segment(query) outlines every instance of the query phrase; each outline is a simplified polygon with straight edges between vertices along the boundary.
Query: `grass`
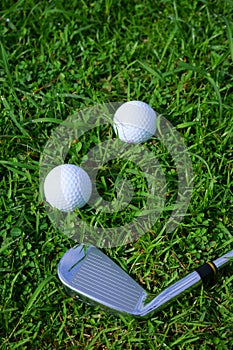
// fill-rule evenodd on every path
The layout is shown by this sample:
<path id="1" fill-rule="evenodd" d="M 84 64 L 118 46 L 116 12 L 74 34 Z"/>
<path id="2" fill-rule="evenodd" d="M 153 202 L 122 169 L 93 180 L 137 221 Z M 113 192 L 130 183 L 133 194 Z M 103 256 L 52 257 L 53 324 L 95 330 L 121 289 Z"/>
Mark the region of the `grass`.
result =
<path id="1" fill-rule="evenodd" d="M 204 349 L 229 349 L 233 348 L 232 331 L 233 318 L 232 267 L 226 269 L 213 289 L 193 291 L 146 321 L 105 314 L 99 310 L 75 301 L 65 293 L 56 275 L 57 264 L 64 253 L 73 243 L 55 227 L 49 219 L 39 194 L 39 161 L 47 140 L 56 126 L 78 110 L 101 103 L 139 99 L 148 103 L 171 122 L 182 136 L 192 159 L 194 178 L 194 188 L 190 205 L 184 220 L 172 233 L 166 233 L 164 228 L 169 216 L 169 211 L 163 213 L 152 229 L 134 243 L 105 251 L 149 291 L 155 293 L 209 259 L 214 259 L 232 248 L 232 225 L 233 207 L 232 194 L 233 176 L 232 159 L 233 99 L 232 90 L 233 78 L 232 1 L 143 1 L 66 1 L 2 0 L 0 11 L 0 79 L 1 89 L 0 157 L 1 186 L 0 190 L 1 284 L 0 339 L 1 349 Z M 165 172 L 170 195 L 167 205 L 174 203 L 176 176 L 172 159 L 164 147 L 152 139 L 146 145 L 150 151 L 160 155 L 160 162 Z M 104 193 L 115 178 L 114 167 L 108 165 L 113 177 L 104 178 L 105 170 L 100 173 L 100 192 Z M 85 146 L 78 144 L 79 156 L 85 156 Z M 70 149 L 70 159 L 75 161 L 73 149 Z M 114 191 L 105 194 L 110 201 Z"/>

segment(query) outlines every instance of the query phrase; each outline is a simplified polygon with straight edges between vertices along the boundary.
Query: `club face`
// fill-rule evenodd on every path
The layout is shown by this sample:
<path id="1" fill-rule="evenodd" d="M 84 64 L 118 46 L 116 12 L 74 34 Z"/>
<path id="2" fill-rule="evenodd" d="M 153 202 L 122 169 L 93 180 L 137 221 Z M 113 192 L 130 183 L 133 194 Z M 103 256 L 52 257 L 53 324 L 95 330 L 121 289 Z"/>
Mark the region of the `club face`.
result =
<path id="1" fill-rule="evenodd" d="M 102 252 L 93 246 L 85 247 L 82 245 L 72 248 L 65 253 L 58 266 L 58 274 L 59 278 L 70 294 L 71 294 L 79 298 L 85 302 L 98 305 L 107 310 L 134 315 L 140 314 L 140 310 L 143 306 L 144 302 L 148 296 L 145 290 L 137 283 L 123 270 Z"/>

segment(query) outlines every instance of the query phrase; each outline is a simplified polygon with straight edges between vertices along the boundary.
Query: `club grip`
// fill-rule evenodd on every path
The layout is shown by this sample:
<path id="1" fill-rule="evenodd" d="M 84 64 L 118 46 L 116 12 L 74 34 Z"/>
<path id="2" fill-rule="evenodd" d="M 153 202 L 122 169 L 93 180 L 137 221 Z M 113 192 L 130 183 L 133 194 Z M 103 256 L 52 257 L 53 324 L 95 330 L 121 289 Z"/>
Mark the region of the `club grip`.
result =
<path id="1" fill-rule="evenodd" d="M 208 284 L 211 282 L 215 281 L 218 269 L 217 269 L 216 265 L 212 262 L 208 262 L 198 268 L 197 269 L 196 271 L 200 276 L 204 285 Z"/>

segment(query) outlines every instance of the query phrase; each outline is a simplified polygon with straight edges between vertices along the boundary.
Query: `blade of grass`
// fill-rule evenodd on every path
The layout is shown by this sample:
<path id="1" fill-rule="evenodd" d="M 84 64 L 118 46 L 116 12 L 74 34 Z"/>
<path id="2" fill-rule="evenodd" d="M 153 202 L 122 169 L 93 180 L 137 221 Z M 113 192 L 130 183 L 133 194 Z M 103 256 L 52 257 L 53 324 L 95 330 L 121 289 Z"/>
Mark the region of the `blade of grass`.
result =
<path id="1" fill-rule="evenodd" d="M 4 69 L 9 82 L 12 87 L 13 85 L 13 83 L 9 67 L 7 53 L 1 41 L 0 43 L 1 51 L 1 55 L 3 66 Z"/>
<path id="2" fill-rule="evenodd" d="M 7 248 L 20 239 L 20 237 L 19 237 L 14 240 L 6 244 L 0 248 L 0 254 L 2 254 Z"/>
<path id="3" fill-rule="evenodd" d="M 145 69 L 150 73 L 153 75 L 157 76 L 159 79 L 163 81 L 164 79 L 162 73 L 155 69 L 156 68 L 151 68 L 150 66 L 143 62 L 138 60 L 138 63 Z"/>
<path id="4" fill-rule="evenodd" d="M 34 165 L 30 164 L 17 162 L 9 161 L 0 160 L 0 164 L 8 166 L 6 165 L 8 165 L 16 167 L 19 167 L 25 169 L 29 169 L 34 170 L 38 169 L 38 165 Z"/>
<path id="5" fill-rule="evenodd" d="M 22 318 L 26 315 L 33 305 L 38 298 L 38 297 L 42 290 L 45 286 L 46 285 L 54 278 L 54 276 L 50 276 L 48 277 L 40 283 L 40 284 L 36 289 L 30 298 L 28 303 L 23 313 Z"/>
<path id="6" fill-rule="evenodd" d="M 44 117 L 46 118 L 41 118 L 33 119 L 32 122 L 35 123 L 44 123 L 48 122 L 49 123 L 60 124 L 64 121 L 59 119 L 53 118 L 48 118 Z"/>
<path id="7" fill-rule="evenodd" d="M 206 78 L 213 87 L 215 91 L 219 104 L 219 117 L 220 121 L 222 121 L 222 117 L 223 107 L 221 95 L 218 88 L 216 83 L 212 77 L 211 78 L 210 74 L 199 68 L 187 63 L 183 62 L 179 62 L 178 66 L 182 69 L 185 70 L 190 70 L 200 74 L 201 75 Z"/>
<path id="8" fill-rule="evenodd" d="M 161 56 L 161 63 L 163 59 L 164 58 L 169 47 L 172 41 L 173 40 L 178 29 L 178 28 L 176 25 L 175 27 L 171 33 L 167 41 L 166 46 L 165 46 Z"/>
<path id="9" fill-rule="evenodd" d="M 6 99 L 7 98 L 2 97 L 1 99 L 6 110 L 12 121 L 17 127 L 23 135 L 29 138 L 30 138 L 30 136 L 23 126 L 18 122 L 16 117 L 12 109 L 8 103 Z"/>
<path id="10" fill-rule="evenodd" d="M 16 330 L 20 324 L 23 319 L 30 310 L 37 299 L 38 301 L 38 297 L 42 290 L 54 277 L 55 276 L 49 276 L 40 283 L 40 284 L 36 289 L 30 298 L 22 314 L 22 315 L 14 328 L 7 339 L 4 341 L 7 342 L 13 336 Z"/>
<path id="11" fill-rule="evenodd" d="M 230 27 L 229 22 L 226 17 L 223 17 L 226 24 L 227 34 L 228 39 L 229 43 L 230 52 L 232 61 L 233 61 L 233 44 L 232 31 Z"/>

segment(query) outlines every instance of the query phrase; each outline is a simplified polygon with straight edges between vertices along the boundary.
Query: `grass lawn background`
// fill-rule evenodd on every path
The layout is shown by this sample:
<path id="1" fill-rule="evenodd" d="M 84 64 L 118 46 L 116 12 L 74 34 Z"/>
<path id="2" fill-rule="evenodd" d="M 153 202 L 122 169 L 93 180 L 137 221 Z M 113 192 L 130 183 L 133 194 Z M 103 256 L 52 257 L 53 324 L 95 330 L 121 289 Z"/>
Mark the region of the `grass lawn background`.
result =
<path id="1" fill-rule="evenodd" d="M 99 310 L 75 301 L 65 293 L 57 277 L 57 265 L 64 252 L 75 243 L 56 229 L 50 221 L 39 196 L 39 160 L 49 136 L 58 123 L 81 108 L 112 101 L 142 100 L 164 115 L 182 135 L 193 163 L 194 189 L 187 215 L 181 225 L 168 236 L 163 229 L 169 216 L 165 212 L 151 230 L 138 241 L 127 246 L 105 251 L 149 291 L 156 293 L 178 278 L 193 270 L 205 261 L 216 258 L 232 248 L 233 180 L 232 156 L 233 102 L 232 92 L 233 76 L 233 1 L 135 1 L 58 1 L 2 0 L 0 6 L 0 33 L 1 37 L 0 58 L 0 152 L 1 194 L 0 198 L 1 276 L 0 349 L 204 349 L 233 349 L 233 317 L 232 266 L 225 269 L 216 286 L 206 291 L 200 289 L 187 295 L 145 321 L 109 315 Z M 171 159 L 165 151 L 160 154 L 168 183 L 174 181 L 174 167 Z M 78 153 L 85 154 L 85 147 L 83 143 Z M 153 139 L 147 146 L 153 147 Z"/>

